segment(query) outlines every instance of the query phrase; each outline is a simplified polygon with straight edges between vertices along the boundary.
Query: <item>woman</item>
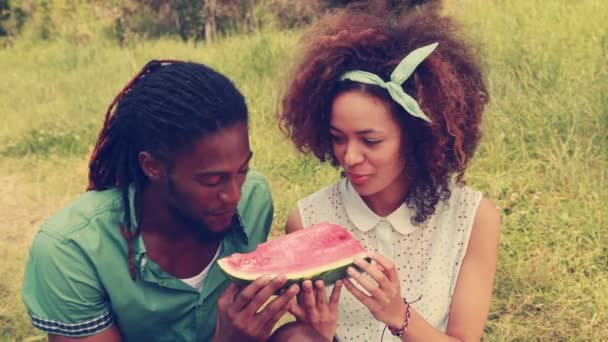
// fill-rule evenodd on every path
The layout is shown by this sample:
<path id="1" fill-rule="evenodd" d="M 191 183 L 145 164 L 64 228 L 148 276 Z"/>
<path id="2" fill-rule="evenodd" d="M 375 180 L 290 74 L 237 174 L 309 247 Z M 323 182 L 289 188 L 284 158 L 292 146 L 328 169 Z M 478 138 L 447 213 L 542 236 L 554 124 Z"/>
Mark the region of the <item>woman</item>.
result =
<path id="1" fill-rule="evenodd" d="M 480 138 L 481 115 L 487 100 L 487 92 L 473 50 L 459 37 L 458 26 L 449 18 L 442 16 L 435 7 L 422 7 L 394 21 L 349 9 L 325 17 L 305 35 L 303 56 L 283 98 L 281 120 L 283 129 L 301 151 L 313 153 L 321 162 L 328 161 L 343 169 L 343 179 L 300 200 L 286 222 L 287 233 L 324 221 L 342 225 L 370 251 L 372 262 L 356 260 L 359 269 L 348 268 L 349 277 L 336 284 L 328 301 L 322 282 L 305 282 L 297 303 L 291 310 L 298 320 L 309 322 L 329 340 L 335 335 L 344 340 L 371 341 L 393 334 L 396 340 L 413 341 L 479 340 L 488 314 L 497 259 L 500 227 L 499 213 L 494 204 L 480 193 L 464 185 L 464 173 Z M 349 291 L 340 291 L 342 284 Z"/>

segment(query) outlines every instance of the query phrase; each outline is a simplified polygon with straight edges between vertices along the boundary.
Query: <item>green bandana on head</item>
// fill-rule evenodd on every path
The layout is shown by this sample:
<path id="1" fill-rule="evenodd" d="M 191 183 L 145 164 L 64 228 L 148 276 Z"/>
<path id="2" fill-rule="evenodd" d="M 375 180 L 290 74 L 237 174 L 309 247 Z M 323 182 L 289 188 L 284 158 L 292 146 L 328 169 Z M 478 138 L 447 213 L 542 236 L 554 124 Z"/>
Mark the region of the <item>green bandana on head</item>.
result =
<path id="1" fill-rule="evenodd" d="M 341 76 L 339 80 L 350 80 L 356 82 L 380 86 L 388 91 L 392 99 L 402 107 L 410 114 L 427 122 L 431 122 L 431 119 L 421 110 L 419 105 L 415 99 L 409 95 L 405 93 L 402 87 L 403 83 L 411 76 L 417 66 L 433 52 L 439 44 L 435 43 L 419 48 L 413 51 L 404 58 L 395 69 L 390 76 L 390 81 L 386 82 L 375 74 L 369 72 L 358 70 L 348 71 Z"/>

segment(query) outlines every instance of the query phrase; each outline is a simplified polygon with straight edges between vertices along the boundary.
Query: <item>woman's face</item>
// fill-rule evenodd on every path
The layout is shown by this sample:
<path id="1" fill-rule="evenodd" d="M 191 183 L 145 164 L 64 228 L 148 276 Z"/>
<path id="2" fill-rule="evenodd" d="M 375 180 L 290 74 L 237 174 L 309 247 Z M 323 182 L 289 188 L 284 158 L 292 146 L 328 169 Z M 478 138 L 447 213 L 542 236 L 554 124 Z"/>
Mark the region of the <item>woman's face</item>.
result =
<path id="1" fill-rule="evenodd" d="M 405 164 L 402 143 L 402 130 L 392 115 L 390 106 L 378 98 L 359 91 L 354 90 L 341 93 L 335 99 L 332 105 L 331 112 L 330 130 L 334 154 L 346 173 L 350 181 L 360 196 L 370 196 L 403 188 L 405 178 L 404 171 Z"/>

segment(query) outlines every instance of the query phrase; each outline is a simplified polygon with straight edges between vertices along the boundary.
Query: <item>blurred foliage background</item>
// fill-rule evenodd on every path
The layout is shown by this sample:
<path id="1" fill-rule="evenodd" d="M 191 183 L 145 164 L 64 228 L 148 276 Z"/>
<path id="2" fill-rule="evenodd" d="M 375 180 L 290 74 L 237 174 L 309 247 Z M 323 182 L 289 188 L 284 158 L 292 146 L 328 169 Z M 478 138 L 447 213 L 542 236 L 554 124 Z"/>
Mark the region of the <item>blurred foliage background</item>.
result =
<path id="1" fill-rule="evenodd" d="M 308 26 L 327 12 L 348 5 L 350 1 L 324 0 L 174 0 L 0 0 L 0 261 L 0 341 L 42 341 L 46 337 L 31 326 L 20 297 L 23 269 L 32 237 L 47 218 L 85 190 L 87 182 L 87 158 L 95 142 L 108 104 L 129 79 L 150 59 L 173 58 L 205 63 L 232 78 L 245 95 L 251 113 L 250 128 L 254 167 L 262 171 L 271 183 L 276 211 L 272 236 L 282 235 L 285 218 L 298 199 L 337 180 L 339 171 L 295 151 L 279 130 L 275 116 L 291 63 L 298 54 L 297 42 Z M 484 115 L 482 142 L 466 175 L 468 184 L 496 202 L 503 219 L 499 262 L 492 305 L 484 336 L 485 341 L 608 341 L 608 71 L 608 2 L 601 0 L 559 1 L 443 0 L 443 10 L 462 22 L 465 34 L 479 43 L 491 100 Z M 383 1 L 397 11 L 415 10 L 423 1 Z"/>

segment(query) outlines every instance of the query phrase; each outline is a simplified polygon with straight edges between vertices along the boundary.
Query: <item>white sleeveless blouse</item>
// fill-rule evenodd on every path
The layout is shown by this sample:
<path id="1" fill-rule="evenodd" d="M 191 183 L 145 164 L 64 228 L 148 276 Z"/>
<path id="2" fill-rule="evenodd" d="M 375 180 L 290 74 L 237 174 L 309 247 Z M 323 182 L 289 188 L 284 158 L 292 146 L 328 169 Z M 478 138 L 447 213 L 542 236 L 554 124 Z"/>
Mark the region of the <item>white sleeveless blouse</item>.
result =
<path id="1" fill-rule="evenodd" d="M 339 224 L 346 229 L 368 250 L 377 252 L 388 257 L 395 263 L 401 284 L 402 297 L 412 301 L 422 295 L 422 299 L 411 306 L 431 324 L 441 331 L 446 331 L 450 306 L 461 264 L 466 251 L 474 219 L 482 194 L 467 187 L 452 186 L 450 198 L 447 203 L 439 202 L 434 215 L 418 226 L 413 225 L 410 219 L 414 213 L 405 204 L 386 217 L 381 217 L 371 211 L 352 187 L 346 178 L 339 182 L 316 192 L 298 202 L 300 216 L 304 227 L 323 222 Z M 371 312 L 343 287 L 340 300 L 337 335 L 340 341 L 379 341 L 384 325 L 374 319 Z M 401 341 L 386 331 L 383 341 Z"/>

